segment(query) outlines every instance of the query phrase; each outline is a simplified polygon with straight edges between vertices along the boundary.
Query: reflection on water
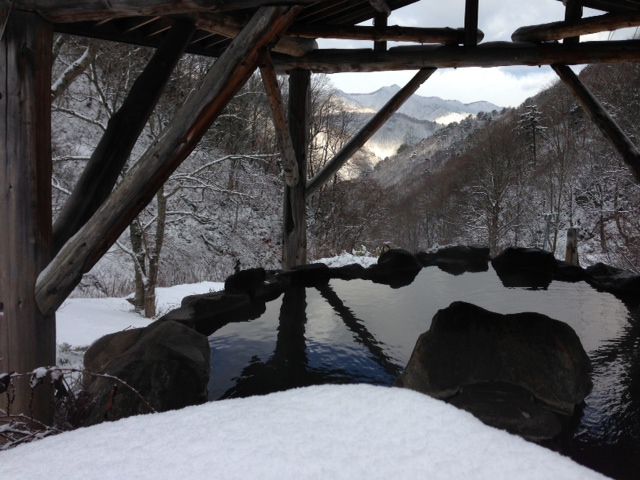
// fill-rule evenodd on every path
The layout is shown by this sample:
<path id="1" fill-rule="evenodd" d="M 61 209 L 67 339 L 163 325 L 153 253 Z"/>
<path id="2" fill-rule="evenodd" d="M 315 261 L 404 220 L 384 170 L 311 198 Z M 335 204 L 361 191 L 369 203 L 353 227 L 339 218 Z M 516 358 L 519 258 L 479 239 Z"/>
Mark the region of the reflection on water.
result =
<path id="1" fill-rule="evenodd" d="M 248 323 L 230 324 L 211 336 L 212 362 L 210 393 L 212 399 L 265 393 L 309 384 L 356 382 L 391 385 L 408 360 L 418 336 L 427 330 L 435 313 L 455 301 L 465 301 L 498 313 L 540 312 L 574 327 L 594 365 L 594 390 L 586 399 L 583 415 L 572 437 L 562 443 L 559 448 L 579 461 L 615 477 L 634 478 L 640 467 L 640 317 L 612 295 L 595 291 L 585 283 L 552 283 L 547 290 L 505 289 L 493 271 L 452 276 L 434 268 L 425 268 L 411 285 L 397 289 L 361 280 L 332 280 L 328 287 L 292 290 L 269 304 L 263 317 Z"/>

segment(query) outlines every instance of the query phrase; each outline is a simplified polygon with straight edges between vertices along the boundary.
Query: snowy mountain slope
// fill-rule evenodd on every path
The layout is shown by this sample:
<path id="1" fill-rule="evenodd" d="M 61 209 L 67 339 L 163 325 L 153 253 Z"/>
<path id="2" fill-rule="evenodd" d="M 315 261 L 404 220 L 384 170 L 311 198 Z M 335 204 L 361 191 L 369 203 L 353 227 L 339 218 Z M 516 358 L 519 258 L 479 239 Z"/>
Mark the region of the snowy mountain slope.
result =
<path id="1" fill-rule="evenodd" d="M 448 100 L 433 96 L 427 97 L 415 94 L 399 109 L 399 112 L 419 120 L 427 120 L 443 124 L 447 124 L 453 121 L 458 121 L 469 115 L 476 115 L 481 112 L 490 112 L 494 110 L 501 110 L 501 107 L 487 101 L 479 101 L 466 104 L 456 100 Z M 353 110 L 358 109 L 366 111 L 376 111 L 381 107 L 395 94 L 401 89 L 397 84 L 378 89 L 374 92 L 366 94 L 356 94 L 339 91 L 338 93 Z"/>

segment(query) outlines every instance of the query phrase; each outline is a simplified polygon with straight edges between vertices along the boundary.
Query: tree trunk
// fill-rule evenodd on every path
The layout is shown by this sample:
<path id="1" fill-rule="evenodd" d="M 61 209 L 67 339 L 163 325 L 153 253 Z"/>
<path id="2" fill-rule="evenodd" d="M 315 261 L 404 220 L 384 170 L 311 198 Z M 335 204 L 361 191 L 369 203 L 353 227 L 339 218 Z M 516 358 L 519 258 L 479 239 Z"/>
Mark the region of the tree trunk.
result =
<path id="1" fill-rule="evenodd" d="M 37 367 L 54 365 L 56 360 L 54 315 L 42 315 L 36 303 L 34 288 L 38 274 L 47 264 L 52 253 L 51 200 L 51 138 L 50 131 L 52 28 L 37 15 L 13 11 L 10 16 L 0 43 L 0 344 L 0 372 L 29 372 Z M 30 414 L 47 424 L 52 421 L 53 413 L 50 388 L 44 385 L 40 386 L 32 399 L 27 379 L 16 381 L 16 395 L 10 412 Z M 7 408 L 3 399 L 0 408 Z"/>
<path id="2" fill-rule="evenodd" d="M 132 247 L 132 251 L 135 256 L 134 262 L 135 290 L 133 304 L 136 311 L 141 312 L 144 310 L 145 287 L 145 279 L 146 275 L 145 264 L 145 257 L 143 243 L 143 233 L 138 217 L 129 225 L 130 239 Z"/>

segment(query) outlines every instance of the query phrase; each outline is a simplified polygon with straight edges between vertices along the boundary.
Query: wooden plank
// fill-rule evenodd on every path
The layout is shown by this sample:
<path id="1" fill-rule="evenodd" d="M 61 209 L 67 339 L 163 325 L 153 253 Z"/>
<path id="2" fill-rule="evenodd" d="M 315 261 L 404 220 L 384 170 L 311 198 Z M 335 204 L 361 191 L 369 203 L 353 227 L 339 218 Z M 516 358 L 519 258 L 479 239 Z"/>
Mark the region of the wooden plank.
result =
<path id="1" fill-rule="evenodd" d="M 148 64 L 135 81 L 122 105 L 109 120 L 107 128 L 92 155 L 74 189 L 54 225 L 54 252 L 59 251 L 67 240 L 73 236 L 101 206 L 113 189 L 124 166 L 129 158 L 138 138 L 152 113 L 175 67 L 195 30 L 193 23 L 188 21 L 177 21 L 163 44 L 154 54 Z"/>
<path id="2" fill-rule="evenodd" d="M 302 70 L 295 70 L 290 74 L 289 83 L 289 123 L 290 135 L 296 156 L 299 181 L 295 187 L 285 186 L 283 221 L 283 256 L 282 263 L 283 269 L 287 269 L 307 263 L 306 208 L 306 192 L 307 158 L 310 122 L 310 72 Z"/>
<path id="3" fill-rule="evenodd" d="M 387 102 L 336 155 L 332 158 L 316 176 L 307 183 L 307 195 L 311 195 L 315 192 L 335 174 L 384 124 L 404 103 L 436 70 L 435 68 L 426 68 L 420 70 L 410 81 Z"/>
<path id="4" fill-rule="evenodd" d="M 640 153 L 629 137 L 625 134 L 615 121 L 569 67 L 565 65 L 551 65 L 554 70 L 569 89 L 574 95 L 584 110 L 621 155 L 624 162 L 628 165 L 637 182 L 640 182 Z"/>
<path id="5" fill-rule="evenodd" d="M 265 52 L 264 63 L 260 68 L 263 84 L 270 104 L 275 131 L 282 156 L 282 160 L 285 182 L 287 186 L 294 187 L 298 184 L 299 178 L 298 166 L 295 152 L 291 138 L 288 122 L 286 116 L 284 104 L 278 82 L 277 77 L 268 52 Z"/>
<path id="6" fill-rule="evenodd" d="M 576 45 L 552 44 L 542 44 L 538 45 L 526 43 L 497 42 L 485 43 L 475 47 L 445 46 L 397 47 L 376 54 L 372 49 L 320 49 L 298 58 L 289 57 L 273 54 L 273 61 L 277 72 L 286 72 L 297 68 L 306 69 L 316 73 L 366 72 L 381 71 L 409 70 L 429 67 L 444 68 L 479 67 L 491 67 L 525 65 L 535 66 L 557 64 L 617 63 L 640 61 L 640 41 L 636 40 L 614 41 L 582 42 Z"/>
<path id="7" fill-rule="evenodd" d="M 455 45 L 463 43 L 465 31 L 461 28 L 429 28 L 407 27 L 394 25 L 385 27 L 326 25 L 309 24 L 311 25 L 293 25 L 286 34 L 291 37 L 344 39 L 349 40 L 390 41 L 395 41 Z M 477 42 L 481 41 L 484 36 L 483 32 L 478 31 Z"/>
<path id="8" fill-rule="evenodd" d="M 198 29 L 218 34 L 230 38 L 235 38 L 244 26 L 241 22 L 227 16 L 203 14 L 205 15 L 199 15 L 196 19 L 196 25 Z M 275 52 L 282 53 L 293 56 L 301 56 L 318 47 L 314 40 L 296 38 L 282 37 L 272 49 Z"/>
<path id="9" fill-rule="evenodd" d="M 0 372 L 31 372 L 35 367 L 55 365 L 55 316 L 40 314 L 33 291 L 37 275 L 50 259 L 51 249 L 51 116 L 50 107 L 52 36 L 52 27 L 36 15 L 13 10 L 0 45 L 0 160 L 0 296 Z M 30 409 L 30 391 L 26 380 L 18 382 L 12 413 L 33 413 L 36 418 L 49 423 L 52 419 L 51 398 L 47 388 L 37 391 Z"/>
<path id="10" fill-rule="evenodd" d="M 314 0 L 199 0 L 55 0 L 15 0 L 15 9 L 37 12 L 50 22 L 57 23 L 70 23 L 86 21 L 99 21 L 117 17 L 148 16 L 161 16 L 210 12 L 220 12 L 250 9 L 255 9 L 276 4 L 282 6 L 287 5 L 291 6 L 314 3 Z"/>
<path id="11" fill-rule="evenodd" d="M 464 45 L 469 47 L 477 45 L 478 16 L 479 12 L 479 0 L 465 0 L 465 38 Z"/>
<path id="12" fill-rule="evenodd" d="M 157 143 L 148 148 L 124 179 L 87 223 L 67 242 L 53 260 L 40 274 L 36 286 L 36 299 L 41 310 L 47 313 L 55 311 L 81 279 L 113 244 L 132 220 L 149 202 L 171 174 L 192 151 L 209 127 L 255 70 L 263 51 L 283 33 L 293 21 L 299 11 L 297 7 L 266 7 L 258 10 L 240 34 L 233 40 L 228 48 L 214 64 L 204 78 L 200 88 L 179 108 L 173 120 Z"/>
<path id="13" fill-rule="evenodd" d="M 606 14 L 598 16 L 582 18 L 569 21 L 568 20 L 518 28 L 512 35 L 512 40 L 517 41 L 541 42 L 559 40 L 564 38 L 575 37 L 594 33 L 605 32 L 622 28 L 640 26 L 640 13 L 629 13 L 627 14 Z"/>

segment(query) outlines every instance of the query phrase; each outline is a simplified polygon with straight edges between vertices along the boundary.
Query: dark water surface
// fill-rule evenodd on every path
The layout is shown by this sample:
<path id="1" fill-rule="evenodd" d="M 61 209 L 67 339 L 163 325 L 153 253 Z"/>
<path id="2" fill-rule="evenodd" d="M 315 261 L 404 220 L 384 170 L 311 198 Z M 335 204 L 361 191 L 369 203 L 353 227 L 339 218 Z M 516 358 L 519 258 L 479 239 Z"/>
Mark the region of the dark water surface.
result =
<path id="1" fill-rule="evenodd" d="M 433 267 L 422 269 L 411 285 L 397 289 L 363 280 L 332 280 L 327 288 L 293 289 L 269 304 L 262 317 L 247 323 L 230 324 L 211 336 L 212 368 L 209 390 L 212 399 L 252 395 L 312 384 L 359 382 L 390 386 L 407 363 L 418 337 L 427 330 L 435 313 L 455 301 L 465 301 L 498 313 L 538 312 L 567 323 L 576 331 L 593 363 L 593 392 L 587 397 L 581 419 L 571 434 L 552 446 L 582 463 L 615 478 L 640 478 L 640 315 L 611 294 L 598 292 L 585 283 L 553 282 L 547 290 L 508 289 L 503 286 L 494 271 L 453 276 Z"/>

